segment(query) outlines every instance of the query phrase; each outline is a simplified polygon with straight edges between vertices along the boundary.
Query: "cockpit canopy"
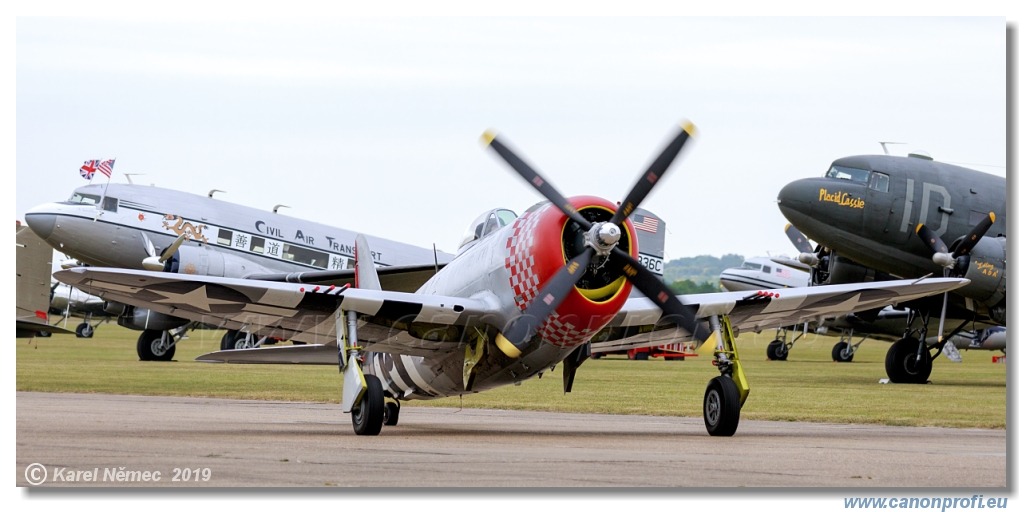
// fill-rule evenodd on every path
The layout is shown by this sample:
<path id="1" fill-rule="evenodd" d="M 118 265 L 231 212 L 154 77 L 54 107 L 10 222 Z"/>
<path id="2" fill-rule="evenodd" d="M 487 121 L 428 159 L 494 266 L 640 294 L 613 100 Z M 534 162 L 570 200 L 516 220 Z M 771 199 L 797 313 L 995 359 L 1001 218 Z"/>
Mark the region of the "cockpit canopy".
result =
<path id="1" fill-rule="evenodd" d="M 497 208 L 483 213 L 472 222 L 460 242 L 458 251 L 460 252 L 472 245 L 477 241 L 485 237 L 516 220 L 517 216 L 513 211 L 507 209 Z"/>
<path id="2" fill-rule="evenodd" d="M 889 188 L 889 175 L 881 172 L 841 165 L 833 163 L 825 175 L 826 178 L 845 180 L 864 185 L 868 185 L 871 189 L 883 192 L 888 192 Z"/>

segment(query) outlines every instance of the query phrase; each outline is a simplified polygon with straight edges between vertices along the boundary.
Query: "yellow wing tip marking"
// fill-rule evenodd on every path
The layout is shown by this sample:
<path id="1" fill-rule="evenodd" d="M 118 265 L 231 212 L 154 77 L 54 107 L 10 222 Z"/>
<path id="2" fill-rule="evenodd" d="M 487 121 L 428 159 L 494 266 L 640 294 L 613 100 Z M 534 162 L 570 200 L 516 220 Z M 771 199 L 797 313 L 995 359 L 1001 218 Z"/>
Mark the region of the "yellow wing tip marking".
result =
<path id="1" fill-rule="evenodd" d="M 682 129 L 691 137 L 695 136 L 697 131 L 696 127 L 693 123 L 689 121 L 685 121 L 685 122 L 681 124 Z"/>
<path id="2" fill-rule="evenodd" d="M 492 130 L 486 130 L 482 134 L 480 139 L 482 144 L 486 147 L 486 146 L 490 146 L 493 141 L 496 137 L 496 133 Z"/>
<path id="3" fill-rule="evenodd" d="M 915 229 L 915 233 L 919 233 L 924 226 L 924 224 L 923 223 L 919 223 L 916 227 Z"/>
<path id="4" fill-rule="evenodd" d="M 996 220 L 996 216 L 994 212 L 989 212 L 989 218 L 992 223 L 994 223 Z"/>
<path id="5" fill-rule="evenodd" d="M 521 356 L 521 351 L 512 344 L 509 340 L 499 333 L 496 338 L 496 345 L 503 353 L 509 357 L 513 358 L 517 358 Z"/>

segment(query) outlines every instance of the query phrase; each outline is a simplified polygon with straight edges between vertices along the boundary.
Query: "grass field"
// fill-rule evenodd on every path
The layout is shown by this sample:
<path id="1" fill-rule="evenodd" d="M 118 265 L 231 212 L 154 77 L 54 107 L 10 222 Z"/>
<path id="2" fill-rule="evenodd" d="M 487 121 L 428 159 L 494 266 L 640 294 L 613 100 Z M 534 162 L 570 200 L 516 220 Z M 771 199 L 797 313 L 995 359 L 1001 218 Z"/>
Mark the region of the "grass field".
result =
<path id="1" fill-rule="evenodd" d="M 738 346 L 752 390 L 741 415 L 747 419 L 1006 429 L 1006 365 L 992 363 L 993 352 L 963 352 L 964 363 L 956 364 L 941 356 L 936 360 L 930 385 L 879 384 L 886 377 L 883 362 L 889 343 L 865 340 L 852 363 L 832 363 L 830 350 L 838 338 L 810 335 L 796 343 L 787 361 L 768 361 L 764 353 L 773 333 L 741 335 Z M 17 341 L 17 390 L 26 391 L 160 395 L 324 402 L 339 402 L 341 378 L 334 366 L 230 365 L 194 362 L 196 355 L 217 350 L 222 331 L 196 330 L 177 346 L 176 362 L 139 362 L 134 349 L 138 332 L 103 324 L 92 339 L 77 339 L 71 334 Z M 465 397 L 406 403 L 410 406 L 434 406 L 700 417 L 705 385 L 717 372 L 704 355 L 684 361 L 632 361 L 615 356 L 586 362 L 578 372 L 573 393 L 566 395 L 561 392 L 561 368 L 525 383 Z"/>

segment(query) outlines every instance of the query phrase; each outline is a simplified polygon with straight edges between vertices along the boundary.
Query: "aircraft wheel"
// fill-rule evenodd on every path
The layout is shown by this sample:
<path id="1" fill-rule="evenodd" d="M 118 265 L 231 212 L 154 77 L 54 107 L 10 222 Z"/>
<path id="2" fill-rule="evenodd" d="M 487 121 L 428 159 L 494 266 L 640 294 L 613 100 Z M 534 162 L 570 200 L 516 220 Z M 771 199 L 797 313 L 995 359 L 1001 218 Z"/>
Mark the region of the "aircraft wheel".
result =
<path id="1" fill-rule="evenodd" d="M 740 397 L 738 388 L 731 378 L 724 376 L 718 376 L 710 381 L 706 389 L 704 400 L 703 412 L 706 429 L 711 436 L 732 436 L 737 429 L 740 415 Z"/>
<path id="2" fill-rule="evenodd" d="M 47 338 L 52 336 L 52 332 L 48 331 L 40 331 L 36 334 L 40 337 L 42 337 Z"/>
<path id="3" fill-rule="evenodd" d="M 854 353 L 850 349 L 848 343 L 842 341 L 833 346 L 832 353 L 832 359 L 836 362 L 852 362 Z"/>
<path id="4" fill-rule="evenodd" d="M 932 362 L 930 354 L 926 351 L 921 361 L 916 361 L 916 355 L 919 344 L 919 340 L 907 337 L 899 340 L 890 347 L 886 355 L 885 366 L 887 375 L 892 383 L 913 383 L 922 384 L 927 383 L 932 369 Z"/>
<path id="5" fill-rule="evenodd" d="M 632 359 L 635 360 L 648 360 L 650 355 L 646 352 L 637 352 L 633 355 Z"/>
<path id="6" fill-rule="evenodd" d="M 137 353 L 141 361 L 172 361 L 176 347 L 172 345 L 168 348 L 163 346 L 162 341 L 163 331 L 155 330 L 145 330 L 140 335 L 137 342 Z"/>
<path id="7" fill-rule="evenodd" d="M 385 411 L 383 424 L 389 426 L 394 426 L 398 424 L 399 413 L 401 407 L 399 402 L 385 402 Z"/>
<path id="8" fill-rule="evenodd" d="M 385 405 L 383 389 L 379 379 L 372 375 L 365 375 L 367 388 L 357 407 L 352 410 L 352 421 L 354 430 L 357 435 L 378 435 L 383 427 L 385 412 Z"/>
<path id="9" fill-rule="evenodd" d="M 767 351 L 767 356 L 769 360 L 787 360 L 789 350 L 784 341 L 780 339 L 776 339 L 768 344 Z"/>
<path id="10" fill-rule="evenodd" d="M 220 350 L 230 350 L 235 349 L 235 339 L 239 331 L 235 330 L 229 330 L 221 337 Z"/>
<path id="11" fill-rule="evenodd" d="M 89 323 L 83 322 L 76 327 L 76 337 L 81 338 L 91 338 L 94 333 L 94 329 Z"/>
<path id="12" fill-rule="evenodd" d="M 255 347 L 247 342 L 247 333 L 240 331 L 235 331 L 236 333 L 233 344 L 230 348 L 238 350 L 244 349 L 253 348 Z"/>

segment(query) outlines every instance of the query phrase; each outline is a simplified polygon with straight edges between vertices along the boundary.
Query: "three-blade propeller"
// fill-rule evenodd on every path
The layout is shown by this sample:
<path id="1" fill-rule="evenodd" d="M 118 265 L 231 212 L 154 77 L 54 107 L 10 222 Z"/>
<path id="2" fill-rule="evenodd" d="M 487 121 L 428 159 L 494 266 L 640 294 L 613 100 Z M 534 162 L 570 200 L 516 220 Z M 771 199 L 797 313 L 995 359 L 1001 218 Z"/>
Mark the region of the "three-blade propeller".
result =
<path id="1" fill-rule="evenodd" d="M 536 297 L 497 339 L 498 346 L 508 357 L 519 357 L 544 320 L 548 318 L 572 290 L 586 272 L 591 260 L 596 256 L 607 258 L 632 284 L 660 307 L 668 319 L 700 339 L 706 338 L 709 333 L 697 320 L 695 307 L 682 304 L 664 282 L 616 245 L 625 228 L 624 222 L 649 194 L 668 170 L 671 164 L 695 132 L 695 127 L 687 122 L 641 176 L 619 206 L 610 221 L 593 223 L 584 218 L 569 201 L 552 184 L 512 151 L 491 132 L 484 133 L 482 141 L 490 147 L 524 179 L 585 232 L 587 242 L 583 251 L 574 256 L 554 275 L 545 284 Z"/>
<path id="2" fill-rule="evenodd" d="M 948 269 L 952 270 L 959 258 L 968 255 L 995 222 L 996 218 L 994 212 L 989 212 L 963 239 L 954 251 L 950 252 L 944 242 L 925 224 L 919 224 L 915 230 L 921 239 L 933 252 L 932 259 L 936 264 Z"/>

